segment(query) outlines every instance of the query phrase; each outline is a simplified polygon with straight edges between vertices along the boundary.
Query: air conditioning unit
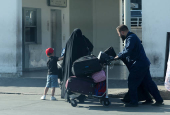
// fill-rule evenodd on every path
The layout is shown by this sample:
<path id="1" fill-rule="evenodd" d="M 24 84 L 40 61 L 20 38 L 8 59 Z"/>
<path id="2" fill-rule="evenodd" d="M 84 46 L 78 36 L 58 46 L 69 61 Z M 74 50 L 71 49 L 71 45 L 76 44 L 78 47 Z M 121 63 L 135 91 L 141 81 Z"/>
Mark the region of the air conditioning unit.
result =
<path id="1" fill-rule="evenodd" d="M 138 8 L 138 4 L 136 3 L 131 3 L 131 8 Z"/>

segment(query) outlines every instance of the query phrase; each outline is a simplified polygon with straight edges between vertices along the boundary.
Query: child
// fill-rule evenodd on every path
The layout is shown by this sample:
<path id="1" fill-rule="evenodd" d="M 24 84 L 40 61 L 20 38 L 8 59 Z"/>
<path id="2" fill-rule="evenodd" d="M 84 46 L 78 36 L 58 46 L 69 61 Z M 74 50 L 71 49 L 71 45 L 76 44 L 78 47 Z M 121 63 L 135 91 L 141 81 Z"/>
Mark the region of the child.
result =
<path id="1" fill-rule="evenodd" d="M 47 81 L 46 86 L 44 90 L 44 94 L 41 98 L 41 100 L 45 100 L 46 99 L 46 95 L 48 91 L 48 90 L 51 86 L 52 90 L 52 95 L 50 99 L 51 100 L 56 100 L 56 98 L 54 96 L 55 91 L 55 87 L 59 86 L 58 85 L 58 77 L 57 73 L 58 75 L 57 65 L 57 61 L 64 59 L 62 58 L 63 57 L 59 58 L 55 56 L 54 55 L 54 50 L 52 48 L 48 48 L 47 50 L 46 48 L 46 55 L 49 57 L 47 63 L 48 70 L 47 77 Z"/>

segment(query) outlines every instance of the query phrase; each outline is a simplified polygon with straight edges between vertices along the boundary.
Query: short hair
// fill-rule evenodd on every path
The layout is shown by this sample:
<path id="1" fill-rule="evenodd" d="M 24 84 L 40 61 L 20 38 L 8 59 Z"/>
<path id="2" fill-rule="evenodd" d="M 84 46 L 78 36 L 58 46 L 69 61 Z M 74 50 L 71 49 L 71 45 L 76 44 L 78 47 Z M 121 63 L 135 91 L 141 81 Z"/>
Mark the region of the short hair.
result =
<path id="1" fill-rule="evenodd" d="M 51 53 L 46 54 L 49 56 L 50 56 L 53 54 Z"/>
<path id="2" fill-rule="evenodd" d="M 128 31 L 129 30 L 127 26 L 125 25 L 121 25 L 116 28 L 119 32 L 124 31 Z"/>

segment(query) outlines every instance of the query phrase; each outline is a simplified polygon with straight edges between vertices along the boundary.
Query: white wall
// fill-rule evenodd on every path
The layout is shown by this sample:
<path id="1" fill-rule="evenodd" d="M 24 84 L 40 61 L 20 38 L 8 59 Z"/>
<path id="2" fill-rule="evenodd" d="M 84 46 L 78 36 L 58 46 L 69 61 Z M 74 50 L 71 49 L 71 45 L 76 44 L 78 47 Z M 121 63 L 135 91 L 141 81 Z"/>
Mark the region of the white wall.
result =
<path id="1" fill-rule="evenodd" d="M 116 29 L 116 27 L 120 24 L 119 19 L 119 0 L 107 0 L 107 2 L 104 0 L 70 0 L 70 33 L 76 28 L 80 28 L 85 36 L 90 39 L 94 46 L 93 54 L 96 55 L 100 54 L 99 53 L 99 51 L 103 51 L 107 48 L 111 46 L 113 46 L 118 54 L 119 50 L 120 52 L 120 39 L 117 34 Z"/>
<path id="2" fill-rule="evenodd" d="M 120 22 L 119 23 L 120 18 L 119 13 L 119 0 L 93 0 L 93 35 L 93 42 L 95 47 L 94 52 L 94 54 L 98 55 L 99 51 L 103 51 L 107 48 L 111 46 L 113 46 L 117 54 L 120 50 L 120 39 L 116 31 L 116 27 L 119 26 Z"/>
<path id="3" fill-rule="evenodd" d="M 1 34 L 0 35 L 0 44 L 1 42 L 0 49 L 0 76 L 5 76 L 5 74 L 8 74 L 13 76 L 22 74 L 21 71 L 22 70 L 21 65 L 22 60 L 21 56 L 22 48 L 22 42 L 21 38 L 22 34 L 21 32 L 22 28 L 22 14 L 20 13 L 22 9 L 21 5 L 22 1 L 20 0 L 14 0 L 10 1 L 4 0 L 6 1 L 1 1 L 1 5 L 2 4 L 0 8 L 1 12 L 0 19 L 1 20 L 0 23 L 1 23 L 0 30 Z M 7 11 L 9 12 L 6 12 Z"/>
<path id="4" fill-rule="evenodd" d="M 82 32 L 82 34 L 84 34 L 92 43 L 93 41 L 93 0 L 70 0 L 70 33 L 72 33 L 75 28 L 80 28 Z"/>
<path id="5" fill-rule="evenodd" d="M 142 14 L 143 18 L 142 27 L 142 38 L 144 47 L 147 55 L 151 62 L 151 73 L 153 77 L 162 77 L 164 76 L 164 72 L 165 54 L 165 50 L 166 42 L 167 32 L 170 32 L 170 15 L 168 15 L 168 13 L 170 10 L 169 4 L 170 2 L 169 0 L 142 0 Z"/>
<path id="6" fill-rule="evenodd" d="M 67 2 L 67 6 L 66 8 L 52 7 L 47 5 L 47 0 L 22 0 L 22 7 L 39 8 L 41 8 L 41 18 L 42 36 L 42 44 L 30 44 L 29 47 L 29 52 L 28 52 L 30 56 L 29 63 L 29 68 L 46 67 L 47 56 L 45 54 L 45 49 L 49 47 L 51 47 L 51 23 L 50 24 L 49 30 L 47 30 L 47 23 L 48 21 L 51 22 L 51 14 L 51 9 L 60 9 L 62 13 L 62 47 L 65 47 L 65 44 L 67 40 L 66 38 L 68 38 L 70 34 L 69 25 L 69 0 Z M 64 19 L 63 21 L 63 17 L 64 15 Z"/>

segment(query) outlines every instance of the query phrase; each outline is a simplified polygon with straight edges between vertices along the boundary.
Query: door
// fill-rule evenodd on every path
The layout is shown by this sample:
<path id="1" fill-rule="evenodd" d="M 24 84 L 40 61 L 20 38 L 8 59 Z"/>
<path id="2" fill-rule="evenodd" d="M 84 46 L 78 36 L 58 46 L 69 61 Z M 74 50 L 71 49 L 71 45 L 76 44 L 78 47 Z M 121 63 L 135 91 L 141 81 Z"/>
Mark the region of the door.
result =
<path id="1" fill-rule="evenodd" d="M 62 31 L 61 24 L 61 10 L 51 10 L 51 45 L 53 49 L 54 47 L 54 55 L 56 56 L 60 56 L 62 48 L 62 44 L 61 33 L 62 32 L 61 29 Z"/>

